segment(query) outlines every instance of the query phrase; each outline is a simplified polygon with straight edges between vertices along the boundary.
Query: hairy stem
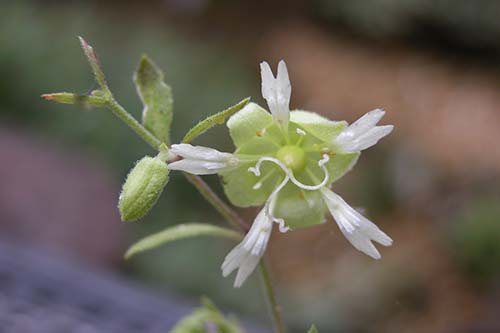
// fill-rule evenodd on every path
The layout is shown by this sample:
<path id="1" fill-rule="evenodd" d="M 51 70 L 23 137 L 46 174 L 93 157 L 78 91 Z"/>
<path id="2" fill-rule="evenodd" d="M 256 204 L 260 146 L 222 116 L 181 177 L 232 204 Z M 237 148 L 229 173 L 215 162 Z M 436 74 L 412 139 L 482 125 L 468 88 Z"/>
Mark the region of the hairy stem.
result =
<path id="1" fill-rule="evenodd" d="M 278 305 L 270 276 L 267 266 L 266 261 L 262 258 L 259 265 L 261 276 L 262 282 L 264 287 L 264 291 L 268 302 L 268 305 L 271 311 L 274 327 L 276 333 L 285 333 L 286 331 L 284 323 L 281 312 L 281 307 Z"/>
<path id="2" fill-rule="evenodd" d="M 235 228 L 244 233 L 248 231 L 249 227 L 239 215 L 219 197 L 200 176 L 183 173 L 188 180 L 217 211 Z M 118 102 L 111 97 L 108 102 L 108 106 L 114 114 L 129 126 L 137 134 L 145 141 L 156 150 L 160 149 L 161 142 L 122 107 Z M 260 270 L 264 287 L 265 294 L 271 310 L 274 325 L 275 329 L 275 333 L 285 333 L 285 326 L 281 314 L 281 310 L 277 302 L 273 287 L 265 261 L 262 259 L 260 263 Z"/>
<path id="3" fill-rule="evenodd" d="M 161 141 L 157 139 L 154 135 L 143 126 L 131 115 L 115 100 L 111 97 L 108 101 L 107 105 L 115 115 L 123 121 L 137 134 L 152 147 L 158 151 L 161 144 Z"/>
<path id="4" fill-rule="evenodd" d="M 240 231 L 245 233 L 249 230 L 248 226 L 240 216 L 218 196 L 202 178 L 198 176 L 186 173 L 184 173 L 185 176 L 191 184 L 193 184 L 200 193 L 227 221 Z"/>

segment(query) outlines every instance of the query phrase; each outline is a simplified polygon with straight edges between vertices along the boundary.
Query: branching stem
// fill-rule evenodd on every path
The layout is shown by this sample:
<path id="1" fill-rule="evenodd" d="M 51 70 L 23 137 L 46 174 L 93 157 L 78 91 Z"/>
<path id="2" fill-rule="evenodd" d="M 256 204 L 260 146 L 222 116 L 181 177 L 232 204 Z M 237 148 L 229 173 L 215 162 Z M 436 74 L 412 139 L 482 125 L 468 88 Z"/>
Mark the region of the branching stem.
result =
<path id="1" fill-rule="evenodd" d="M 244 234 L 249 230 L 249 226 L 245 222 L 236 212 L 219 197 L 200 176 L 183 173 L 188 180 L 213 207 L 235 228 Z M 133 131 L 152 147 L 156 150 L 160 150 L 161 141 L 157 139 L 154 135 L 143 126 L 111 96 L 108 101 L 107 105 L 115 115 L 128 125 Z M 281 310 L 276 300 L 275 294 L 267 266 L 263 258 L 259 264 L 265 294 L 270 308 L 275 329 L 275 333 L 285 333 L 285 328 L 281 313 Z"/>

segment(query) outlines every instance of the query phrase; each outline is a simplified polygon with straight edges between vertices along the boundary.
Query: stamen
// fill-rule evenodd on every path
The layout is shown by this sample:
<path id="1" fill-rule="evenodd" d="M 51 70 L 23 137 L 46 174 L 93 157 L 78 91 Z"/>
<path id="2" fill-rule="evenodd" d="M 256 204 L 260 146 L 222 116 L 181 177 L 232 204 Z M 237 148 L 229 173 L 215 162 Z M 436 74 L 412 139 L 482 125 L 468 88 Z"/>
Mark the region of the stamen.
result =
<path id="1" fill-rule="evenodd" d="M 301 136 L 305 136 L 306 134 L 306 132 L 299 128 L 297 128 L 296 131 L 297 134 Z"/>
<path id="2" fill-rule="evenodd" d="M 257 182 L 252 188 L 254 189 L 252 190 L 257 190 L 261 188 L 262 186 L 262 182 Z"/>
<path id="3" fill-rule="evenodd" d="M 257 131 L 256 135 L 260 137 L 262 137 L 266 135 L 267 131 L 267 129 L 265 128 L 263 128 L 259 131 Z"/>

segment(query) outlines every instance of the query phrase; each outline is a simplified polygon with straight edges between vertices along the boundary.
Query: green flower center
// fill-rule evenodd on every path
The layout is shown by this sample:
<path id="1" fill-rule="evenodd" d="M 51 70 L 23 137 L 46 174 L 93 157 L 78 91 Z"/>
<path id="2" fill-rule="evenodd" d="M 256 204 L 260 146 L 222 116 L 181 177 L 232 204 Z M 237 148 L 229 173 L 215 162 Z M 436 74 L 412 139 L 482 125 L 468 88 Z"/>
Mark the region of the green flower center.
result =
<path id="1" fill-rule="evenodd" d="M 284 163 L 285 166 L 290 169 L 295 173 L 303 170 L 306 164 L 306 158 L 304 150 L 299 147 L 295 146 L 288 145 L 283 147 L 277 152 L 276 157 L 279 160 Z"/>

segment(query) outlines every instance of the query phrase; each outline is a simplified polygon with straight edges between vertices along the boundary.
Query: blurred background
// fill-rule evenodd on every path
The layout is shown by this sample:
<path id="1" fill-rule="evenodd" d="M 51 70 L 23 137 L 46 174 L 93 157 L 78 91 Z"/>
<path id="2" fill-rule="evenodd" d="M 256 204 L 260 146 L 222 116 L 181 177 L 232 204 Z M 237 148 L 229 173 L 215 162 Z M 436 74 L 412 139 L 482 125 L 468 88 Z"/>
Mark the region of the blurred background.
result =
<path id="1" fill-rule="evenodd" d="M 178 141 L 195 122 L 248 96 L 262 105 L 258 64 L 264 59 L 275 65 L 280 58 L 287 62 L 293 87 L 291 107 L 315 111 L 334 119 L 352 121 L 378 106 L 388 111 L 382 123 L 395 125 L 395 132 L 362 155 L 355 169 L 333 186 L 351 205 L 364 207 L 366 214 L 394 239 L 394 246 L 381 249 L 383 260 L 375 261 L 355 250 L 342 236 L 334 222 L 283 235 L 274 233 L 269 252 L 280 299 L 291 333 L 304 332 L 313 321 L 322 332 L 500 332 L 500 46 L 500 2 L 495 0 L 338 0 L 241 2 L 200 0 L 127 1 L 0 1 L 0 244 L 7 249 L 0 256 L 0 326 L 9 333 L 29 322 L 33 330 L 19 328 L 18 332 L 39 332 L 37 320 L 51 321 L 56 311 L 60 315 L 65 299 L 56 310 L 32 312 L 12 308 L 14 284 L 37 284 L 51 278 L 54 289 L 72 293 L 74 302 L 90 292 L 113 299 L 124 299 L 123 293 L 81 277 L 69 287 L 65 268 L 119 277 L 117 281 L 183 307 L 195 304 L 201 294 L 210 297 L 224 310 L 262 327 L 270 327 L 256 273 L 239 291 L 232 288 L 233 278 L 221 278 L 220 265 L 232 242 L 213 239 L 198 239 L 173 243 L 125 262 L 121 257 L 132 241 L 182 222 L 224 223 L 180 174 L 174 174 L 158 204 L 140 224 L 121 224 L 116 206 L 121 183 L 134 162 L 152 151 L 106 109 L 86 110 L 76 106 L 58 105 L 40 100 L 40 93 L 63 91 L 87 93 L 96 87 L 75 36 L 82 35 L 96 48 L 111 88 L 119 101 L 138 118 L 142 108 L 131 79 L 141 53 L 146 53 L 163 69 L 175 95 L 173 141 Z M 223 125 L 203 136 L 203 144 L 229 151 L 233 148 Z M 24 282 L 5 273 L 7 266 L 31 273 Z M 90 319 L 84 332 L 111 332 Z M 183 311 L 162 313 L 169 320 L 177 320 Z M 138 296 L 126 299 L 144 310 Z M 217 177 L 206 178 L 220 191 Z M 241 213 L 251 219 L 256 211 L 246 210 Z M 11 256 L 19 250 L 37 254 Z M 30 301 L 30 294 L 23 294 L 25 304 Z"/>

